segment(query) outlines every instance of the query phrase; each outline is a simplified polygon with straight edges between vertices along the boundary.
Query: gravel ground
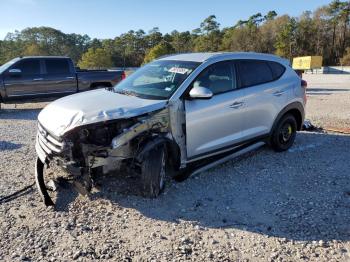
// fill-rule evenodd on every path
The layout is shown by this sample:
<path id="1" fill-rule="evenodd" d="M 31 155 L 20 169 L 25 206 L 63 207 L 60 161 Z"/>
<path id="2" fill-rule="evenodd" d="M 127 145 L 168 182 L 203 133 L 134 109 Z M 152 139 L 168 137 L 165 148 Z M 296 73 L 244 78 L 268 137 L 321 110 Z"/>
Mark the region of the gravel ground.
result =
<path id="1" fill-rule="evenodd" d="M 327 128 L 347 129 L 350 133 L 350 75 L 309 75 L 307 74 L 302 77 L 308 82 L 308 89 L 307 117 L 315 124 Z"/>
<path id="2" fill-rule="evenodd" d="M 350 261 L 350 181 L 349 176 L 350 136 L 345 134 L 300 132 L 293 147 L 288 152 L 276 153 L 265 147 L 255 152 L 231 161 L 181 182 L 169 181 L 164 194 L 155 200 L 145 199 L 134 194 L 135 178 L 129 177 L 125 178 L 123 174 L 101 178 L 102 187 L 95 190 L 89 198 L 78 195 L 70 185 L 58 191 L 56 210 L 44 207 L 36 190 L 30 190 L 10 202 L 0 204 L 0 261 L 89 261 L 95 259 L 119 261 L 178 261 L 182 260 L 203 261 Z M 33 182 L 35 153 L 34 146 L 37 115 L 45 103 L 39 102 L 16 105 L 5 105 L 0 114 L 0 197 L 7 195 Z M 349 89 L 314 85 L 309 81 L 308 118 L 322 126 L 349 127 Z M 333 89 L 347 89 L 338 92 Z M 320 91 L 314 89 L 328 89 Z"/>

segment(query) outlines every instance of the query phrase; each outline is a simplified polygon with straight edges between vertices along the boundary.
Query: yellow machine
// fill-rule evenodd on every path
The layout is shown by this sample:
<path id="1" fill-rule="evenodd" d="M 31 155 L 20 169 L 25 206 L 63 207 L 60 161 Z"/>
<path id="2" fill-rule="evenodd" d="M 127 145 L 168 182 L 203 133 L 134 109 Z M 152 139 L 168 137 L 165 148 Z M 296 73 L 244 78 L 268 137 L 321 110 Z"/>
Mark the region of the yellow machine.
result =
<path id="1" fill-rule="evenodd" d="M 299 57 L 293 58 L 293 63 L 292 68 L 295 70 L 303 70 L 321 68 L 322 66 L 322 56 L 307 56 L 303 57 Z"/>

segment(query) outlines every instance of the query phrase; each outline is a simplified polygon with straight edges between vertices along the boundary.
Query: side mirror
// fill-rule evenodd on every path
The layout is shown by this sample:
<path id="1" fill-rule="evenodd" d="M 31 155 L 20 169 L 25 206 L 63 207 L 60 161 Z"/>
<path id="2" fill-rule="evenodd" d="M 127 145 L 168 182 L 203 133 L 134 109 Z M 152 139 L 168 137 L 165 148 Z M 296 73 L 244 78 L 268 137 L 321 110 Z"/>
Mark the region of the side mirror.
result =
<path id="1" fill-rule="evenodd" d="M 209 99 L 213 96 L 213 92 L 208 88 L 199 86 L 194 86 L 190 91 L 189 95 L 191 98 L 198 99 Z"/>
<path id="2" fill-rule="evenodd" d="M 11 69 L 7 72 L 9 72 L 10 76 L 20 76 L 22 72 L 21 69 Z"/>

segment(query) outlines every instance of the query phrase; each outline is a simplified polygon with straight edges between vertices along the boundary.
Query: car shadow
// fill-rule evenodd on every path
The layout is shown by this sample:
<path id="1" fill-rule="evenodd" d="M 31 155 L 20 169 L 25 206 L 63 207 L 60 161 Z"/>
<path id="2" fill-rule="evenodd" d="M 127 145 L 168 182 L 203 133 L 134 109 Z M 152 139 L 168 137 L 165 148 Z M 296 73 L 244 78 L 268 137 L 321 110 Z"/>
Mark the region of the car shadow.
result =
<path id="1" fill-rule="evenodd" d="M 350 240 L 350 182 L 347 164 L 350 156 L 348 151 L 341 155 L 331 151 L 341 145 L 348 149 L 350 145 L 350 136 L 302 132 L 297 135 L 296 143 L 290 151 L 280 153 L 276 153 L 266 147 L 233 160 L 195 176 L 190 177 L 182 182 L 169 181 L 165 191 L 157 199 L 147 199 L 140 196 L 140 187 L 138 177 L 122 173 L 100 177 L 98 182 L 102 185 L 98 192 L 91 194 L 91 201 L 105 199 L 118 206 L 134 209 L 149 218 L 175 223 L 186 221 L 196 224 L 201 228 L 231 228 L 253 232 L 265 235 L 297 240 Z"/>
<path id="2" fill-rule="evenodd" d="M 342 88 L 314 88 L 308 87 L 307 89 L 307 93 L 308 91 L 317 92 L 349 92 L 350 90 L 350 89 Z"/>
<path id="3" fill-rule="evenodd" d="M 306 91 L 306 94 L 309 95 L 325 95 L 338 94 L 350 91 L 350 89 L 343 88 L 312 88 L 308 87 Z"/>
<path id="4" fill-rule="evenodd" d="M 1 119 L 8 120 L 12 120 L 10 119 L 17 120 L 36 120 L 41 110 L 41 108 L 39 109 L 26 109 L 20 108 L 22 109 L 17 108 L 19 109 L 0 109 L 0 122 L 1 120 Z"/>
<path id="5" fill-rule="evenodd" d="M 64 212 L 68 212 L 69 210 L 69 204 L 73 202 L 79 196 L 78 192 L 74 189 L 72 185 L 67 185 L 63 187 L 60 187 L 55 197 L 55 205 L 54 207 L 55 211 Z"/>
<path id="6" fill-rule="evenodd" d="M 9 150 L 15 150 L 20 148 L 24 145 L 21 144 L 5 141 L 0 140 L 0 151 Z"/>

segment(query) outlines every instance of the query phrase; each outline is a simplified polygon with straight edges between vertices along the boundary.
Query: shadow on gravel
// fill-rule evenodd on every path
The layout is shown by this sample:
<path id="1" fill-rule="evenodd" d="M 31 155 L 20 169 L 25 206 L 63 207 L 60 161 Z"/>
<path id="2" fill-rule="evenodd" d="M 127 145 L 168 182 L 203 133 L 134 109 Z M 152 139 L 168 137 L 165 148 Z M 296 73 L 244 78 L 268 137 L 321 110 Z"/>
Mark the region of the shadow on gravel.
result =
<path id="1" fill-rule="evenodd" d="M 350 89 L 346 89 L 328 88 L 307 88 L 307 90 L 306 94 L 309 95 L 325 95 L 340 94 L 345 92 L 349 92 L 350 90 Z"/>
<path id="2" fill-rule="evenodd" d="M 36 120 L 41 109 L 0 109 L 0 120 L 2 119 L 6 119 L 25 120 Z"/>
<path id="3" fill-rule="evenodd" d="M 308 87 L 307 90 L 307 92 L 311 91 L 312 92 L 335 92 L 333 93 L 340 92 L 349 92 L 350 90 L 350 89 L 342 88 L 338 89 L 340 88 L 312 88 Z"/>
<path id="4" fill-rule="evenodd" d="M 1 141 L 0 139 L 0 151 L 9 150 L 14 150 L 18 149 L 22 147 L 22 144 L 19 144 L 6 141 Z"/>
<path id="5" fill-rule="evenodd" d="M 92 194 L 92 200 L 107 199 L 116 205 L 137 210 L 145 216 L 157 220 L 179 223 L 183 221 L 192 222 L 200 227 L 219 228 L 233 228 L 266 235 L 296 240 L 350 240 L 350 191 L 349 158 L 350 136 L 312 133 L 303 132 L 298 134 L 296 143 L 290 152 L 276 153 L 267 148 L 263 148 L 259 151 L 221 165 L 197 176 L 189 178 L 181 183 L 169 182 L 166 191 L 156 199 L 147 199 L 135 194 L 139 187 L 137 177 L 125 177 L 124 173 L 117 176 L 108 176 L 101 178 L 102 187 L 99 193 Z"/>
<path id="6" fill-rule="evenodd" d="M 55 210 L 58 211 L 63 212 L 67 212 L 69 204 L 75 200 L 78 196 L 78 192 L 70 185 L 68 186 L 63 187 L 65 188 L 60 188 L 60 190 L 58 190 L 56 195 Z"/>

